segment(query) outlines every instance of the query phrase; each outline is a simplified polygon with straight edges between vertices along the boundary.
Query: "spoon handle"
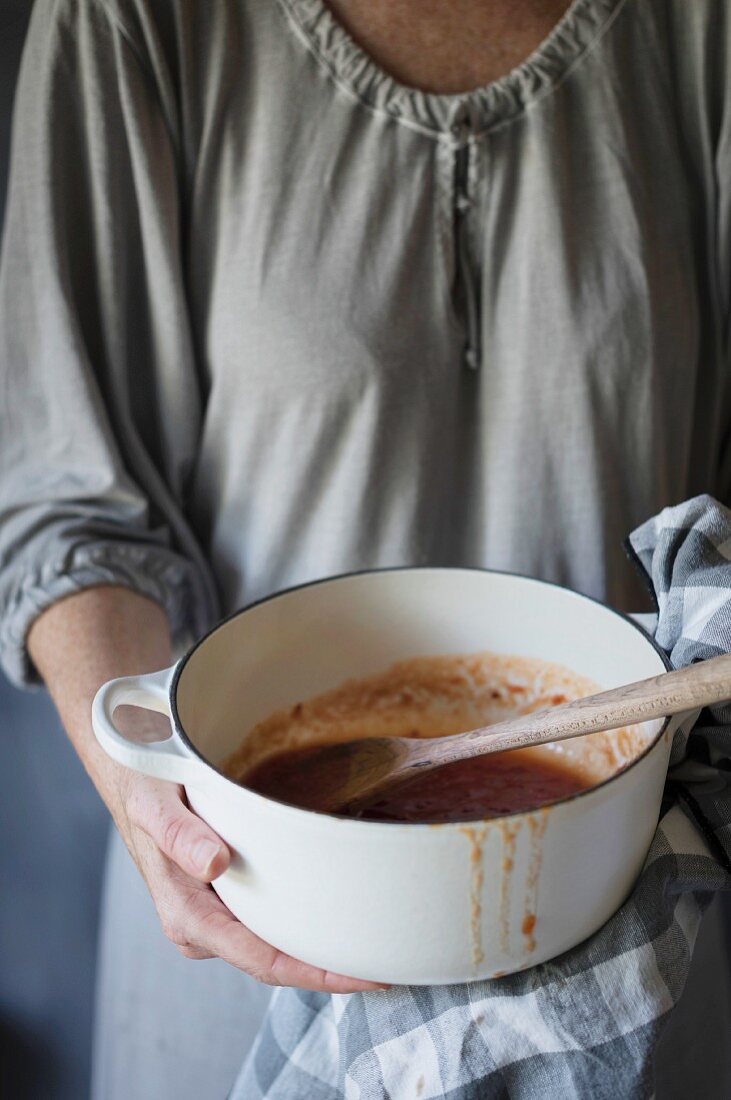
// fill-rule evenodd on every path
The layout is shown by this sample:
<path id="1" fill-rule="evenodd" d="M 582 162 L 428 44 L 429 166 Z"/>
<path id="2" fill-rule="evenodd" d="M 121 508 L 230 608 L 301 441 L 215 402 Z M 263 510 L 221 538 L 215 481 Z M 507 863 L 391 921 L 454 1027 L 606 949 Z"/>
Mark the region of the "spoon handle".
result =
<path id="1" fill-rule="evenodd" d="M 526 747 L 621 727 L 643 721 L 688 711 L 731 698 L 731 653 L 694 664 L 684 668 L 613 689 L 550 709 L 473 730 L 459 736 L 425 740 L 423 745 L 437 748 L 440 762 L 448 762 L 450 741 L 454 748 L 453 759 L 464 759 L 489 752 Z"/>

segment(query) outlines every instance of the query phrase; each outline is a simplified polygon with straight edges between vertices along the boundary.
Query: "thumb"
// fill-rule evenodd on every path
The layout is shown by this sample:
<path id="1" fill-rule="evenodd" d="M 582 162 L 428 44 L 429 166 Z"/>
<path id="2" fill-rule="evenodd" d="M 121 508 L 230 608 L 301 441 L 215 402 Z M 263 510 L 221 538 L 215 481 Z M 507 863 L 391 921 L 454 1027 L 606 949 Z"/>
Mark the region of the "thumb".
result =
<path id="1" fill-rule="evenodd" d="M 204 822 L 187 808 L 183 801 L 181 789 L 171 783 L 153 780 L 136 791 L 134 813 L 130 815 L 136 824 L 148 834 L 164 854 L 188 874 L 202 882 L 209 882 L 223 872 L 230 864 L 230 852 L 224 841 Z"/>

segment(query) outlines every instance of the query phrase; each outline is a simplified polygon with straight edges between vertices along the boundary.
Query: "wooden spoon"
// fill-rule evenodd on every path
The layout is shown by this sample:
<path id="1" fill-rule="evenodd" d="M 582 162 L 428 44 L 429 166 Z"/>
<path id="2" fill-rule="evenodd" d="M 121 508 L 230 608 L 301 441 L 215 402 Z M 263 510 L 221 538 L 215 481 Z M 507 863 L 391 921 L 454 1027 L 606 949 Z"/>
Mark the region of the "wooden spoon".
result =
<path id="1" fill-rule="evenodd" d="M 317 792 L 317 809 L 328 812 L 354 808 L 421 771 L 481 755 L 532 746 L 622 727 L 647 720 L 685 712 L 731 698 L 731 657 L 729 653 L 684 668 L 489 726 L 454 735 L 419 739 L 376 737 L 312 747 L 301 760 L 297 786 Z"/>

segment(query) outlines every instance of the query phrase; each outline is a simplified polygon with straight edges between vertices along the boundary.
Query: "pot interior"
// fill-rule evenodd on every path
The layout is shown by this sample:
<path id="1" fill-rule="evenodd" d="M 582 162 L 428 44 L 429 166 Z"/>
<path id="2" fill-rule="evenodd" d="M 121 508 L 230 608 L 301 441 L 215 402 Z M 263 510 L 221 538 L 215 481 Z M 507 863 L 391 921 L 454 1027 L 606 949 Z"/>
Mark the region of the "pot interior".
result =
<path id="1" fill-rule="evenodd" d="M 244 610 L 214 630 L 195 647 L 181 665 L 174 696 L 179 725 L 196 751 L 219 769 L 254 727 L 275 712 L 336 689 L 346 680 L 379 675 L 396 662 L 416 657 L 472 654 L 482 651 L 552 662 L 605 689 L 665 672 L 664 660 L 642 631 L 627 619 L 596 602 L 568 590 L 528 578 L 479 570 L 426 568 L 386 570 L 345 576 L 288 591 Z M 558 751 L 581 764 L 597 782 L 606 778 L 638 757 L 663 727 L 660 719 L 619 731 L 597 734 L 543 750 Z M 268 748 L 261 738 L 251 745 L 251 765 L 266 755 Z"/>

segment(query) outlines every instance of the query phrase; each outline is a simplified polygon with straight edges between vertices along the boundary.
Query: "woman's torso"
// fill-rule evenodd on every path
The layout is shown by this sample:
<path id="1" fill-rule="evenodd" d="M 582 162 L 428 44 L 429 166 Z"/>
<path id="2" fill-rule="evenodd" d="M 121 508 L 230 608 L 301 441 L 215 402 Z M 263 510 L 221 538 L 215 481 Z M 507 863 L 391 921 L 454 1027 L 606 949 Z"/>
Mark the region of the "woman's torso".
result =
<path id="1" fill-rule="evenodd" d="M 704 490 L 728 498 L 729 393 L 724 301 L 723 178 L 719 181 L 718 144 L 724 106 L 710 30 L 719 13 L 712 3 L 577 0 L 527 62 L 477 92 L 450 96 L 413 91 L 394 81 L 351 40 L 320 0 L 229 0 L 211 15 L 202 6 L 176 14 L 175 59 L 182 88 L 179 120 L 188 204 L 189 293 L 202 377 L 203 427 L 186 486 L 186 512 L 208 555 L 228 609 L 292 583 L 342 571 L 392 564 L 449 563 L 511 569 L 554 579 L 627 607 L 640 601 L 621 541 L 632 527 L 667 504 Z"/>

